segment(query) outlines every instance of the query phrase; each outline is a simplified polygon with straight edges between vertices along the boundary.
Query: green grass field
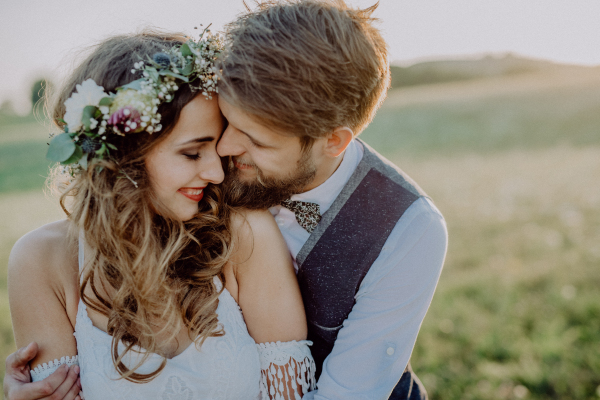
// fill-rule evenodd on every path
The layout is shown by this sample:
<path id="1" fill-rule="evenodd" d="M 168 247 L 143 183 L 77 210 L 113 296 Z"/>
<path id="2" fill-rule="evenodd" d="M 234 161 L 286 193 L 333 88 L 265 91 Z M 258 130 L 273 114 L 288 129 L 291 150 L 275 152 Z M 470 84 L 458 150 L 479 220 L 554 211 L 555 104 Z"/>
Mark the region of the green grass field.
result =
<path id="1" fill-rule="evenodd" d="M 600 298 L 597 291 L 600 286 L 600 141 L 600 76 L 552 72 L 403 88 L 392 92 L 363 138 L 411 175 L 434 200 L 447 219 L 450 238 L 447 259 L 435 297 L 423 324 L 411 361 L 433 400 L 472 399 L 600 399 Z M 6 292 L 6 263 L 11 246 L 23 233 L 62 216 L 54 199 L 47 198 L 42 191 L 47 164 L 43 157 L 47 128 L 29 120 L 0 125 L 0 360 L 14 349 Z"/>

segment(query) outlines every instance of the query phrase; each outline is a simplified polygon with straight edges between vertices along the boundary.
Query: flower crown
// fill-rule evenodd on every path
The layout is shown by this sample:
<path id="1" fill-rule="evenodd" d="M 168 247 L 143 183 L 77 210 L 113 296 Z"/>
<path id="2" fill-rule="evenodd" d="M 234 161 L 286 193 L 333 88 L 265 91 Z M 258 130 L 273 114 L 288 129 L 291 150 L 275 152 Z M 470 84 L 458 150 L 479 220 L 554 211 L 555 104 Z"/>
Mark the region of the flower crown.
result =
<path id="1" fill-rule="evenodd" d="M 141 74 L 143 77 L 116 89 L 116 93 L 105 93 L 103 88 L 90 79 L 76 85 L 76 90 L 65 103 L 66 112 L 60 122 L 64 123 L 64 132 L 53 137 L 49 144 L 47 159 L 66 165 L 72 176 L 82 169 L 86 169 L 89 162 L 94 158 L 103 159 L 110 158 L 110 150 L 118 150 L 111 142 L 112 134 L 123 135 L 145 131 L 150 134 L 161 130 L 161 116 L 158 112 L 158 105 L 171 102 L 181 82 L 189 83 L 192 89 L 198 90 L 210 100 L 213 92 L 218 94 L 215 61 L 224 48 L 221 36 L 211 34 L 207 27 L 201 34 L 198 41 L 189 40 L 185 43 L 155 54 L 147 60 L 135 63 L 131 72 Z"/>

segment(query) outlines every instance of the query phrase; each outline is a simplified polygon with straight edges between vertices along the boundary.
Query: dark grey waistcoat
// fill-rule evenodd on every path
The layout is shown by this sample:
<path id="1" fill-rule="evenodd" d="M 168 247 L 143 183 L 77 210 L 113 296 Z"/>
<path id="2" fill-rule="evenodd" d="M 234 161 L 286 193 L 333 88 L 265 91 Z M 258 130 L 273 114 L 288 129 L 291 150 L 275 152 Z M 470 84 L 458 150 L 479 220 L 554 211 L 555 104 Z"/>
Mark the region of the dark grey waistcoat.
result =
<path id="1" fill-rule="evenodd" d="M 323 362 L 332 349 L 338 333 L 353 307 L 356 294 L 363 279 L 378 256 L 391 231 L 406 210 L 415 200 L 426 195 L 405 173 L 363 142 L 359 141 L 364 146 L 364 156 L 353 174 L 300 251 L 296 258 L 299 267 L 298 278 L 308 321 L 308 339 L 314 342 L 311 351 L 317 365 L 317 377 L 320 376 Z"/>

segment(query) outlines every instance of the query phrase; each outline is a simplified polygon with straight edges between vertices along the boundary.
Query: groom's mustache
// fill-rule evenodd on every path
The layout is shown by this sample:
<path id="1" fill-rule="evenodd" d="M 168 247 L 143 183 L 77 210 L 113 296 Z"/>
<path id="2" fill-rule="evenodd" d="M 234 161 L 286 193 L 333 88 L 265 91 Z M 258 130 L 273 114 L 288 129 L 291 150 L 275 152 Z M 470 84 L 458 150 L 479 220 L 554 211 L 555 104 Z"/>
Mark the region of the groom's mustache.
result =
<path id="1" fill-rule="evenodd" d="M 232 170 L 235 166 L 236 167 L 239 165 L 247 167 L 251 167 L 257 169 L 257 165 L 251 161 L 247 161 L 242 159 L 238 156 L 231 156 L 230 159 L 229 166 Z"/>

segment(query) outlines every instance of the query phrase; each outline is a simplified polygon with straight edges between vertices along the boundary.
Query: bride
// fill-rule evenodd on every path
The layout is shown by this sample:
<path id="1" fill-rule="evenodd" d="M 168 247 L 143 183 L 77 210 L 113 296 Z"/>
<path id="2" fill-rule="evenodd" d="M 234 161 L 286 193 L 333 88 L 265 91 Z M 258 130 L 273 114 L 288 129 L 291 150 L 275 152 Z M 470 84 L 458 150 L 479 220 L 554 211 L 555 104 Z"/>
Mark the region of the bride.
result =
<path id="1" fill-rule="evenodd" d="M 220 39 L 205 31 L 198 42 L 179 35 L 148 32 L 111 38 L 99 44 L 69 77 L 53 112 L 54 121 L 65 131 L 51 140 L 47 157 L 64 165 L 61 204 L 68 217 L 30 232 L 16 243 L 10 255 L 8 285 L 15 339 L 18 347 L 37 341 L 39 351 L 31 363 L 31 379 L 40 381 L 64 365 L 79 364 L 80 384 L 85 399 L 299 399 L 314 386 L 314 366 L 306 339 L 307 327 L 301 298 L 288 250 L 269 212 L 238 210 L 226 205 L 218 185 L 225 175 L 215 147 L 226 124 L 217 106 L 214 62 L 223 48 Z"/>

